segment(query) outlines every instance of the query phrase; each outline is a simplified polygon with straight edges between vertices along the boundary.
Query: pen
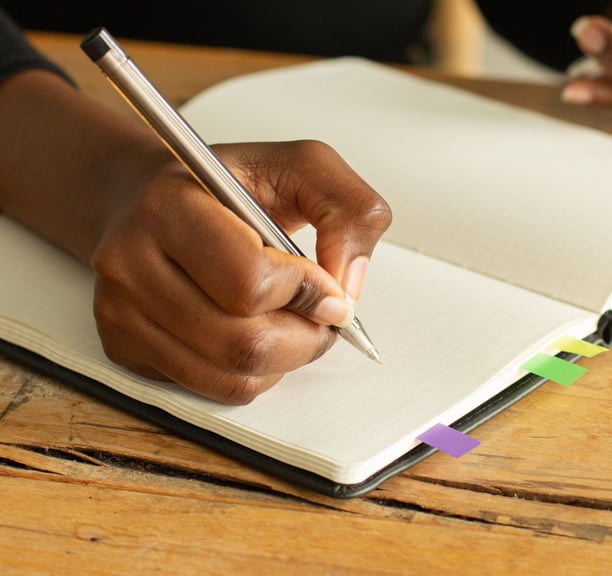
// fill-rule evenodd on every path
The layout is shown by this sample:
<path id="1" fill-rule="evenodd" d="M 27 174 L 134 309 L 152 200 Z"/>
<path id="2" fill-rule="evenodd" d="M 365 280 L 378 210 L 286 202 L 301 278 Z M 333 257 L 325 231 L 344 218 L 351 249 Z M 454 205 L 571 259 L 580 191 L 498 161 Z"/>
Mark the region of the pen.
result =
<path id="1" fill-rule="evenodd" d="M 270 217 L 258 202 L 222 163 L 212 150 L 189 125 L 173 106 L 165 99 L 127 55 L 109 32 L 102 26 L 89 32 L 82 40 L 81 47 L 88 57 L 96 63 L 111 83 L 166 145 L 175 156 L 189 171 L 200 185 L 259 233 L 265 244 L 293 255 L 305 256 L 291 239 Z M 360 321 L 355 317 L 347 327 L 333 327 L 342 337 L 370 358 L 380 362 L 380 355 L 365 331 Z"/>

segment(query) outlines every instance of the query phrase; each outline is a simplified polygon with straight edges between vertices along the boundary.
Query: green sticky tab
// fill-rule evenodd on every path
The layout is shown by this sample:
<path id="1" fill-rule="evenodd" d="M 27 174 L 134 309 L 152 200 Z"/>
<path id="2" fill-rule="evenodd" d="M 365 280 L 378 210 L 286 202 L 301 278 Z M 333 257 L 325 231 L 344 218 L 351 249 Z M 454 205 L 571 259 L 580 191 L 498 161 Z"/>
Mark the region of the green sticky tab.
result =
<path id="1" fill-rule="evenodd" d="M 580 355 L 586 357 L 592 357 L 604 352 L 608 351 L 608 348 L 581 340 L 568 335 L 563 337 L 551 344 L 551 348 L 555 348 L 562 351 Z"/>
<path id="2" fill-rule="evenodd" d="M 531 359 L 522 365 L 521 368 L 531 373 L 555 382 L 565 386 L 571 385 L 574 382 L 587 371 L 587 369 L 557 357 L 548 355 L 543 353 L 538 353 Z"/>

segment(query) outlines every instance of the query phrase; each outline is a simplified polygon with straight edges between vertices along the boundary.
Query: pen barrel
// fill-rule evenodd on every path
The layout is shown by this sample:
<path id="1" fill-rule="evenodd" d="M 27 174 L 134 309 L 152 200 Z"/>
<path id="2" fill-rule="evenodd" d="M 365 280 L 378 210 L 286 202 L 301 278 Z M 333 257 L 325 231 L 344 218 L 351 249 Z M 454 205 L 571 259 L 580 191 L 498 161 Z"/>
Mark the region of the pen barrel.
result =
<path id="1" fill-rule="evenodd" d="M 175 156 L 189 171 L 202 187 L 245 222 L 257 231 L 266 245 L 297 256 L 305 256 L 286 233 L 270 217 L 259 203 L 221 162 L 210 148 L 171 104 L 161 94 L 128 56 L 105 28 L 99 28 L 90 32 L 81 42 L 82 49 L 99 67 L 127 102 L 161 139 Z M 354 317 L 351 323 L 343 328 L 333 327 L 343 338 L 372 359 L 378 360 L 378 353 L 358 319 Z"/>
<path id="2" fill-rule="evenodd" d="M 100 29 L 83 41 L 83 49 L 95 62 L 126 101 L 157 134 L 175 156 L 190 172 L 202 187 L 259 233 L 265 244 L 291 254 L 305 256 L 286 233 L 270 217 L 260 204 L 221 162 L 210 148 L 179 113 L 160 93 L 105 29 Z"/>

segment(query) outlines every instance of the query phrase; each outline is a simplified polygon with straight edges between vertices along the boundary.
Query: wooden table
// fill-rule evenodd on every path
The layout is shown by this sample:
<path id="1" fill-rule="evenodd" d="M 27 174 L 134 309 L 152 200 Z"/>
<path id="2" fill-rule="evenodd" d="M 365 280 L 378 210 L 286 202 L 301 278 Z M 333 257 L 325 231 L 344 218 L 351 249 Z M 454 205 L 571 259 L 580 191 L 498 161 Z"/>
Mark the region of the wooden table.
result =
<path id="1" fill-rule="evenodd" d="M 590 371 L 568 389 L 551 382 L 473 433 L 486 447 L 457 460 L 440 453 L 389 481 L 364 498 L 337 500 L 317 495 L 241 465 L 86 396 L 67 386 L 0 357 L 0 574 L 13 574 L 306 574 L 603 574 L 612 567 L 612 353 L 581 361 Z M 215 82 L 241 73 L 298 62 L 306 58 L 234 51 L 125 42 L 127 49 L 176 105 Z M 612 132 L 612 109 L 575 108 L 559 103 L 557 88 L 499 82 L 439 78 L 480 93 Z M 34 42 L 69 71 L 87 93 L 127 114 L 132 114 L 79 49 L 77 37 L 32 34 Z"/>

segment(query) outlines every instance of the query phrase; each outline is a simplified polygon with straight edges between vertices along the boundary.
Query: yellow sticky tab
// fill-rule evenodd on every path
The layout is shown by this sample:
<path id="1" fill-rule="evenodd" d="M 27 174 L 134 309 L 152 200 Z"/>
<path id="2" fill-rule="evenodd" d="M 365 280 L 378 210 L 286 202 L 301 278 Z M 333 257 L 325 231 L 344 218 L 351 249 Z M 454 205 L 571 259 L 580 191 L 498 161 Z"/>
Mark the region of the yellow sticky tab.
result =
<path id="1" fill-rule="evenodd" d="M 594 344 L 566 335 L 551 344 L 551 348 L 555 348 L 564 352 L 576 354 L 586 357 L 592 357 L 609 350 L 606 347 Z"/>

